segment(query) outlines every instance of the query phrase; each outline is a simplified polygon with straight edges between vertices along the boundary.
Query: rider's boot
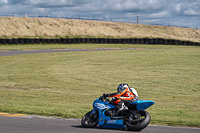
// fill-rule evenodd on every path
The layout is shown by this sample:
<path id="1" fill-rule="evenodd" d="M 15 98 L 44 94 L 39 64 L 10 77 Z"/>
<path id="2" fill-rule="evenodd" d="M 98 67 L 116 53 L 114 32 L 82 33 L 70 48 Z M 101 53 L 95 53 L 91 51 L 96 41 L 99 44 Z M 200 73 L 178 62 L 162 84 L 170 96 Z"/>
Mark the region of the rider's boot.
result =
<path id="1" fill-rule="evenodd" d="M 128 110 L 128 107 L 124 104 L 125 103 L 121 101 L 121 102 L 118 103 L 117 107 L 118 109 L 116 113 L 116 117 L 120 112 L 127 110 Z"/>

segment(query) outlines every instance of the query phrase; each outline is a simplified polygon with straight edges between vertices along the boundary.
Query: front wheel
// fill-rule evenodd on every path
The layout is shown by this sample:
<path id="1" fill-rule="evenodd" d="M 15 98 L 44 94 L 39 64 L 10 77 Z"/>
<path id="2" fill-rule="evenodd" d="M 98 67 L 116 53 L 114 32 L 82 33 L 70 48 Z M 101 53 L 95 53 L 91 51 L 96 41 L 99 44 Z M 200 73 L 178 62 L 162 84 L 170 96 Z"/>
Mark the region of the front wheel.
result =
<path id="1" fill-rule="evenodd" d="M 149 123 L 151 118 L 148 112 L 141 110 L 136 110 L 138 111 L 134 111 L 135 115 L 133 115 L 130 113 L 128 120 L 126 122 L 126 126 L 128 130 L 135 131 L 139 131 L 147 127 Z"/>
<path id="2" fill-rule="evenodd" d="M 90 128 L 94 127 L 98 125 L 98 113 L 96 113 L 91 116 L 91 112 L 93 112 L 91 111 L 87 113 L 83 116 L 83 117 L 81 121 L 82 126 L 86 128 Z"/>

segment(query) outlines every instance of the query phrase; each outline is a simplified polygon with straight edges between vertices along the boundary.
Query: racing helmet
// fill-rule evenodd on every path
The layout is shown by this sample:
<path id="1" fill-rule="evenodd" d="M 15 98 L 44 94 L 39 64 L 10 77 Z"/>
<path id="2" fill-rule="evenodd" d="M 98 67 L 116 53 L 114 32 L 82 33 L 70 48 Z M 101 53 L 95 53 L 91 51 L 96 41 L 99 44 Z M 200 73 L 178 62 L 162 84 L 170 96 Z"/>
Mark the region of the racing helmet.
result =
<path id="1" fill-rule="evenodd" d="M 129 88 L 128 84 L 124 83 L 122 83 L 118 85 L 117 89 L 118 93 L 122 92 L 124 90 L 128 87 Z"/>

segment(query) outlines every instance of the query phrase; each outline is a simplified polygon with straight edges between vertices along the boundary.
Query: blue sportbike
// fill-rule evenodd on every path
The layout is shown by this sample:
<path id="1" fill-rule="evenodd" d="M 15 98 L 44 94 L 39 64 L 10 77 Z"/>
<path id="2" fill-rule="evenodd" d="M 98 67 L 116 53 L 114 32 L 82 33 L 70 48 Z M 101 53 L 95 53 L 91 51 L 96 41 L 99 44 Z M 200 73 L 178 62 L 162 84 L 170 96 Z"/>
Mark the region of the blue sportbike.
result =
<path id="1" fill-rule="evenodd" d="M 138 100 L 125 105 L 129 108 L 128 109 L 116 114 L 117 110 L 116 106 L 113 102 L 113 101 L 109 99 L 104 95 L 95 100 L 93 103 L 93 110 L 92 110 L 84 115 L 81 121 L 82 126 L 86 128 L 91 128 L 96 126 L 99 125 L 100 127 L 109 128 L 127 129 L 133 131 L 138 131 L 142 130 L 146 127 L 147 127 L 149 123 L 151 118 L 148 112 L 144 110 L 155 104 L 154 101 L 146 100 Z"/>

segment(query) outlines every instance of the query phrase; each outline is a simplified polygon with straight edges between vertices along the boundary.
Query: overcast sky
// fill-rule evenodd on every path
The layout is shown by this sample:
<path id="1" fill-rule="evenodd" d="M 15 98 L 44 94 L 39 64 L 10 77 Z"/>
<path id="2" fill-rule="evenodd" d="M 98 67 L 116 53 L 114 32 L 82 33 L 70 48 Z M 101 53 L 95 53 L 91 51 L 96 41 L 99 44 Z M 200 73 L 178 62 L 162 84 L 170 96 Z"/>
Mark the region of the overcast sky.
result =
<path id="1" fill-rule="evenodd" d="M 26 12 L 30 16 L 36 16 L 37 13 L 40 16 L 44 16 L 47 14 L 51 17 L 64 17 L 79 18 L 79 15 L 82 19 L 84 17 L 90 19 L 99 19 L 110 20 L 111 17 L 113 21 L 124 21 L 137 22 L 137 14 L 139 17 L 139 22 L 147 24 L 150 22 L 153 24 L 161 24 L 168 25 L 168 22 L 170 25 L 187 26 L 193 28 L 198 27 L 200 30 L 200 0 L 0 0 L 0 16 L 5 16 L 7 15 L 12 16 L 12 12 L 16 16 L 20 15 L 23 16 Z"/>

